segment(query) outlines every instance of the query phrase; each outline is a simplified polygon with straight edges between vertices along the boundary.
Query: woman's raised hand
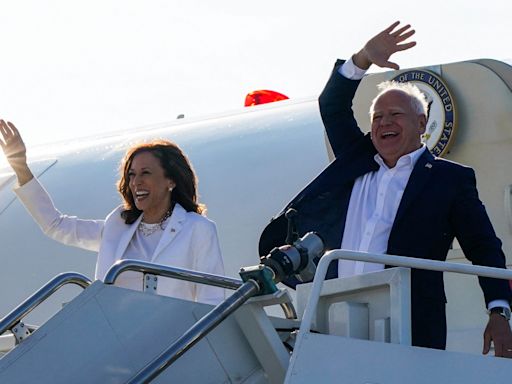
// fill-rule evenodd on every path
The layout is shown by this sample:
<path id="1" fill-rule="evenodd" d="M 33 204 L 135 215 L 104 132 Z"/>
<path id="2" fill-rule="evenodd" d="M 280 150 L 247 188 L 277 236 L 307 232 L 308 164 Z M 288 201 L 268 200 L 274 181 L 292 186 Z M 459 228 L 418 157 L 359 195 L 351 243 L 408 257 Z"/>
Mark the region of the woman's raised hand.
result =
<path id="1" fill-rule="evenodd" d="M 1 136 L 0 141 L 0 145 L 5 155 L 7 160 L 15 172 L 18 178 L 18 183 L 22 185 L 31 180 L 33 176 L 27 164 L 26 149 L 25 145 L 17 128 L 11 122 L 7 122 L 3 120 L 0 120 L 0 132 Z"/>

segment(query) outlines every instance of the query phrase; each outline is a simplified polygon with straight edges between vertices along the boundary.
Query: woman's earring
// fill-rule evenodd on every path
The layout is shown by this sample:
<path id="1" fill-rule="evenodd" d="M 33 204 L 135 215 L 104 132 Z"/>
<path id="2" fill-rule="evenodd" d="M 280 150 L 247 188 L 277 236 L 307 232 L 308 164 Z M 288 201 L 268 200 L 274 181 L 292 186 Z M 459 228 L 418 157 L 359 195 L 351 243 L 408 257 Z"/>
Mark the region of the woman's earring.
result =
<path id="1" fill-rule="evenodd" d="M 170 187 L 169 187 L 168 191 L 171 192 L 172 192 L 173 188 L 172 186 Z"/>

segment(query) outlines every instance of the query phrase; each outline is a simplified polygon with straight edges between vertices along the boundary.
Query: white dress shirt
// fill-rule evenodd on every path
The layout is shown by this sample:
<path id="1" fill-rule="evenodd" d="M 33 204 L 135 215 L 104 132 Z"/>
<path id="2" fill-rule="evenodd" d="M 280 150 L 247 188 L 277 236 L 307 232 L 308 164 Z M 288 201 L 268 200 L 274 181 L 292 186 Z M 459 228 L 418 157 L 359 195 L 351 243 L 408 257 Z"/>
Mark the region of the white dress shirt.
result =
<path id="1" fill-rule="evenodd" d="M 386 253 L 388 240 L 401 199 L 415 164 L 418 159 L 425 150 L 425 145 L 417 150 L 399 158 L 395 167 L 389 168 L 384 162 L 380 155 L 375 155 L 375 160 L 380 166 L 378 171 L 368 173 L 357 178 L 354 184 L 350 198 L 346 221 L 350 225 L 345 225 L 341 247 L 343 249 L 365 252 L 378 253 Z M 379 264 L 347 260 L 339 260 L 339 277 L 344 277 L 381 270 L 385 267 Z"/>

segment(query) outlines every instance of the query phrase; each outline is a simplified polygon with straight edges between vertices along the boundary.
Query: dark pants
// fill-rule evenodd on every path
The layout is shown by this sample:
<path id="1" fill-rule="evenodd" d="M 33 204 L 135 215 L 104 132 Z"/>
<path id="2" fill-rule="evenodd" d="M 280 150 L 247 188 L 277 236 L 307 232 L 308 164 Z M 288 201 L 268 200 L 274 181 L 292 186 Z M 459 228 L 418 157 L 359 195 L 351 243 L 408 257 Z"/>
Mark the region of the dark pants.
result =
<path id="1" fill-rule="evenodd" d="M 444 350 L 446 347 L 446 336 L 447 332 L 446 319 L 446 304 L 443 302 L 435 301 L 428 299 L 414 298 L 414 294 L 411 303 L 412 346 L 417 346 Z"/>

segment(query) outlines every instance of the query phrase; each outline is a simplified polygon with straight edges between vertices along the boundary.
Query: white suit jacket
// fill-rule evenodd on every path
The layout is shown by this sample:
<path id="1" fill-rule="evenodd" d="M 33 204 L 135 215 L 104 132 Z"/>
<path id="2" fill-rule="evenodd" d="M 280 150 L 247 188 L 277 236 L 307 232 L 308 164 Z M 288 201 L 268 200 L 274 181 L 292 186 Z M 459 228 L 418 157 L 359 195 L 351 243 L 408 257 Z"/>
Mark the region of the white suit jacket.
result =
<path id="1" fill-rule="evenodd" d="M 36 178 L 22 186 L 14 189 L 17 196 L 46 235 L 64 244 L 98 252 L 96 267 L 95 278 L 102 280 L 108 270 L 114 263 L 122 258 L 140 222 L 141 216 L 131 225 L 126 224 L 120 215 L 122 207 L 117 207 L 103 220 L 83 220 L 73 216 L 64 215 L 56 209 L 49 195 Z M 188 212 L 177 203 L 150 262 L 221 275 L 224 275 L 224 268 L 215 225 L 212 221 L 194 212 Z M 216 304 L 224 299 L 224 289 L 161 277 L 158 282 L 158 293 L 169 296 L 195 301 Z M 142 275 L 137 272 L 125 272 L 119 277 L 117 285 L 135 289 L 142 289 Z"/>

